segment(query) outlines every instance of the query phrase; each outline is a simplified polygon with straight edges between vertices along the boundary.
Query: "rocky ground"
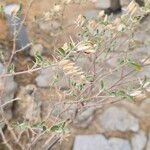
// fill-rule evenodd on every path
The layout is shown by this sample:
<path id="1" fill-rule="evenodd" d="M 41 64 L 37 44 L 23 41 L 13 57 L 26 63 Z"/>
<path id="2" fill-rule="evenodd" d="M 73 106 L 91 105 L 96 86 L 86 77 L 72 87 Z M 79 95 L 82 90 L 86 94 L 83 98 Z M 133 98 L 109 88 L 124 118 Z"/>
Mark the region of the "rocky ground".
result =
<path id="1" fill-rule="evenodd" d="M 126 100 L 105 106 L 102 108 L 89 107 L 80 112 L 73 123 L 71 129 L 71 134 L 67 139 L 67 140 L 57 144 L 52 148 L 55 150 L 93 150 L 150 150 L 150 90 L 149 88 L 143 93 L 139 93 L 136 100 L 132 102 Z M 26 119 L 34 123 L 49 117 L 48 114 L 51 111 L 54 118 L 64 110 L 69 105 L 60 103 L 64 98 L 63 91 L 67 86 L 66 79 L 62 80 L 58 83 L 61 88 L 59 89 L 53 89 L 49 90 L 49 85 L 52 80 L 52 77 L 55 72 L 54 68 L 49 68 L 28 76 L 10 77 L 6 78 L 6 82 L 0 79 L 0 85 L 9 84 L 5 90 L 5 93 L 3 97 L 4 104 L 15 96 L 23 101 L 18 102 L 16 106 L 12 108 L 12 102 L 6 109 L 6 115 L 9 120 L 14 116 L 14 120 L 23 115 L 25 117 L 20 119 Z M 35 35 L 36 44 L 34 44 L 33 49 L 40 51 L 46 56 L 55 46 L 57 42 L 63 43 L 64 39 L 57 39 L 59 35 L 53 38 L 53 35 L 49 35 L 48 33 L 60 28 L 60 22 L 58 21 L 44 23 L 40 21 L 39 25 L 40 29 L 38 34 L 38 32 L 35 25 L 35 32 L 28 33 L 31 40 Z M 130 52 L 130 55 L 140 61 L 150 55 L 150 26 L 149 28 L 150 17 L 148 16 L 140 25 L 134 37 L 140 44 L 137 48 Z M 80 13 L 84 14 L 87 18 L 91 18 L 97 15 L 99 11 L 99 8 L 107 7 L 108 4 L 106 0 L 105 4 L 99 2 L 93 5 L 88 5 L 84 8 L 80 8 Z M 22 54 L 17 56 L 19 59 L 15 61 L 18 71 L 26 69 L 25 63 L 32 64 L 32 58 L 25 58 Z M 5 40 L 6 37 L 1 35 L 0 49 L 8 52 L 11 46 Z M 67 112 L 63 114 L 62 118 L 73 117 L 76 110 L 77 105 L 72 105 Z M 150 66 L 146 66 L 142 71 L 137 74 L 132 75 L 134 76 L 141 77 L 145 76 L 149 77 L 150 73 Z M 117 57 L 111 57 L 113 58 L 106 62 L 107 66 L 113 68 L 117 62 Z M 119 78 L 117 72 L 115 75 L 107 79 L 108 84 L 111 84 Z M 68 34 L 73 36 L 76 40 L 76 31 L 72 32 L 72 26 L 67 32 L 66 39 L 68 38 Z M 64 23 L 68 25 L 72 23 L 73 18 L 72 16 L 76 17 L 77 13 L 67 16 L 72 19 Z M 2 30 L 3 26 L 5 28 L 3 20 L 0 21 L 0 34 L 7 30 Z M 37 10 L 37 7 L 48 2 L 45 0 L 40 2 L 36 5 L 32 7 Z M 127 48 L 129 43 L 124 43 L 120 49 L 120 56 L 122 55 L 121 50 Z M 28 20 L 32 20 L 36 13 L 42 13 L 34 10 Z M 2 63 L 0 66 L 0 74 L 2 74 L 5 69 Z M 81 64 L 88 64 L 87 59 L 81 60 Z M 125 6 L 129 2 L 123 0 L 122 5 Z M 29 30 L 33 29 L 29 21 Z M 116 56 L 116 52 L 112 52 L 112 56 Z M 122 37 L 119 42 L 120 42 L 127 37 Z M 53 123 L 53 118 L 48 121 Z M 149 64 L 150 60 L 149 58 L 146 63 Z M 6 53 L 6 57 L 9 57 L 9 54 Z M 54 44 L 49 46 L 49 42 Z M 32 50 L 29 55 L 33 55 Z M 1 128 L 5 125 L 1 124 Z M 47 41 L 45 43 L 45 36 Z M 38 146 L 37 150 L 40 149 Z M 74 9 L 79 6 L 74 7 Z"/>

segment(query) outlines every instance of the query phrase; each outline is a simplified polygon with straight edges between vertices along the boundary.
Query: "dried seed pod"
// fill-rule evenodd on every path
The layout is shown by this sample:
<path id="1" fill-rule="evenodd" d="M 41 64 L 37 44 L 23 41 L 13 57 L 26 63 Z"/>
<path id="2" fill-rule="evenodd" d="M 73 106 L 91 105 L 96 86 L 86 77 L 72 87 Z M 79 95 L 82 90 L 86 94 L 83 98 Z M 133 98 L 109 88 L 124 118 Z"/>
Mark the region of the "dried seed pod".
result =
<path id="1" fill-rule="evenodd" d="M 131 17 L 132 16 L 136 14 L 139 10 L 139 8 L 138 4 L 134 1 L 133 1 L 128 5 L 127 9 L 128 11 L 128 15 L 129 13 Z"/>
<path id="2" fill-rule="evenodd" d="M 76 81 L 74 82 L 80 83 L 81 81 L 81 83 L 85 82 L 85 77 L 84 73 L 80 67 L 76 66 L 77 65 L 73 62 L 69 60 L 64 60 L 60 61 L 58 65 L 62 68 L 66 76 L 67 75 L 69 77 L 71 78 L 69 79 Z"/>

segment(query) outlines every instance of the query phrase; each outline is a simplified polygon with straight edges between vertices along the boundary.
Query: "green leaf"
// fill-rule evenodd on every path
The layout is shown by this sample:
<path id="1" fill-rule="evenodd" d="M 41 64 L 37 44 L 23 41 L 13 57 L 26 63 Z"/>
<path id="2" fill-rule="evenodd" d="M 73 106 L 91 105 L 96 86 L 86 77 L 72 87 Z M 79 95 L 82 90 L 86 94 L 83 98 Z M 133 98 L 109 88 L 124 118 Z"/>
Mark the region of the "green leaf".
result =
<path id="1" fill-rule="evenodd" d="M 131 62 L 130 65 L 137 71 L 141 71 L 142 67 L 140 64 L 133 62 Z"/>
<path id="2" fill-rule="evenodd" d="M 15 66 L 16 65 L 12 64 L 8 67 L 8 73 L 14 73 L 15 71 Z"/>
<path id="3" fill-rule="evenodd" d="M 40 123 L 35 124 L 31 127 L 34 128 L 44 130 L 48 129 L 47 128 L 45 125 L 45 122 L 42 122 Z"/>
<path id="4" fill-rule="evenodd" d="M 14 127 L 20 129 L 20 130 L 24 130 L 30 127 L 28 123 L 26 122 L 24 122 L 20 123 L 18 122 L 14 124 Z"/>
<path id="5" fill-rule="evenodd" d="M 19 9 L 17 13 L 18 16 L 21 16 L 22 14 L 22 2 L 20 0 L 19 5 Z"/>
<path id="6" fill-rule="evenodd" d="M 50 130 L 53 132 L 61 133 L 64 132 L 65 122 L 62 122 L 56 125 L 52 126 Z"/>
<path id="7" fill-rule="evenodd" d="M 58 51 L 59 54 L 64 57 L 66 54 L 64 49 L 63 48 L 59 48 Z"/>
<path id="8" fill-rule="evenodd" d="M 74 47 L 73 43 L 69 43 L 69 48 L 71 49 L 75 48 Z"/>
<path id="9" fill-rule="evenodd" d="M 79 83 L 78 88 L 80 91 L 83 90 L 83 89 L 85 85 L 86 84 L 80 84 Z"/>
<path id="10" fill-rule="evenodd" d="M 124 58 L 120 58 L 116 61 L 120 64 L 118 65 L 122 65 L 126 63 L 126 60 Z"/>
<path id="11" fill-rule="evenodd" d="M 125 98 L 129 100 L 133 100 L 133 97 L 129 95 L 124 91 L 122 90 L 118 90 L 120 91 L 113 91 L 109 93 L 111 95 L 117 97 L 121 97 L 119 98 L 125 99 Z"/>
<path id="12" fill-rule="evenodd" d="M 35 63 L 39 65 L 42 65 L 43 63 L 43 59 L 40 53 L 36 52 L 34 58 L 35 56 Z"/>
<path id="13" fill-rule="evenodd" d="M 0 13 L 4 13 L 4 8 L 1 4 L 0 9 Z"/>
<path id="14" fill-rule="evenodd" d="M 100 83 L 101 89 L 104 89 L 104 84 L 103 79 Z"/>

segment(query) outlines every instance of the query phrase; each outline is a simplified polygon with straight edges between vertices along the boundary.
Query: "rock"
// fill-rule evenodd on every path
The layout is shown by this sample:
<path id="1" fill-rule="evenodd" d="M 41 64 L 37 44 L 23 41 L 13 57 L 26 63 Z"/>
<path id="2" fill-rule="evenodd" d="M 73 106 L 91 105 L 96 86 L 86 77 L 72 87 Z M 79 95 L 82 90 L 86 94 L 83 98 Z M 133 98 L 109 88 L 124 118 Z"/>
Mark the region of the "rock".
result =
<path id="1" fill-rule="evenodd" d="M 39 28 L 45 32 L 50 33 L 55 31 L 59 29 L 60 29 L 61 25 L 58 21 L 47 21 L 45 22 L 40 22 L 39 24 Z"/>
<path id="2" fill-rule="evenodd" d="M 143 131 L 139 131 L 141 132 L 134 134 L 131 140 L 132 148 L 132 150 L 143 150 L 146 144 L 147 140 L 145 133 Z"/>
<path id="3" fill-rule="evenodd" d="M 101 0 L 97 0 L 97 2 L 95 4 L 96 8 L 105 9 L 109 7 L 110 5 L 110 0 L 106 0 L 102 1 Z M 132 1 L 130 0 L 122 0 L 120 1 L 122 6 L 126 6 Z"/>
<path id="4" fill-rule="evenodd" d="M 0 91 L 2 92 L 1 99 L 1 105 L 3 105 L 7 103 L 9 103 L 3 107 L 4 109 L 5 117 L 8 119 L 6 120 L 10 120 L 12 117 L 12 101 L 10 104 L 9 101 L 10 101 L 14 98 L 14 94 L 15 94 L 17 89 L 17 85 L 15 81 L 14 80 L 13 76 L 9 76 L 11 77 L 0 78 Z M 6 71 L 3 65 L 3 64 L 0 63 L 0 76 L 3 73 L 7 72 Z M 0 125 L 1 129 L 4 125 L 2 122 Z"/>
<path id="5" fill-rule="evenodd" d="M 109 147 L 107 139 L 102 135 L 79 135 L 77 136 L 76 137 L 74 143 L 73 150 L 103 150 L 101 149 L 106 150 L 110 150 Z"/>
<path id="6" fill-rule="evenodd" d="M 144 100 L 140 106 L 140 109 L 144 112 L 147 117 L 149 117 L 150 115 L 150 98 L 148 98 Z"/>
<path id="7" fill-rule="evenodd" d="M 111 150 L 131 150 L 131 148 L 129 143 L 130 142 L 124 139 L 116 138 L 111 138 L 108 142 Z"/>
<path id="8" fill-rule="evenodd" d="M 113 106 L 114 107 L 109 107 L 109 108 L 105 110 L 103 114 L 99 116 L 98 120 L 100 125 L 106 130 L 109 131 L 122 131 L 120 132 L 130 131 L 137 132 L 139 129 L 139 122 L 137 118 L 136 118 L 128 112 L 125 108 L 121 108 Z"/>
<path id="9" fill-rule="evenodd" d="M 40 44 L 37 44 L 33 45 L 30 51 L 30 56 L 35 56 L 36 52 L 37 53 L 41 55 L 43 54 L 44 50 L 43 46 Z"/>
<path id="10" fill-rule="evenodd" d="M 77 66 L 80 66 L 84 72 L 89 72 L 90 68 L 92 63 L 88 57 L 83 56 L 79 56 L 77 60 L 76 61 Z"/>
<path id="11" fill-rule="evenodd" d="M 119 79 L 119 76 L 117 75 L 121 74 L 117 71 L 112 74 L 110 72 L 110 75 L 106 78 L 103 79 L 103 81 L 105 85 L 105 87 L 110 87 L 116 83 Z M 101 82 L 101 81 L 98 82 L 100 83 L 97 82 L 100 86 Z"/>
<path id="12" fill-rule="evenodd" d="M 26 47 L 29 43 L 29 41 L 26 28 L 24 24 L 22 24 L 23 20 L 23 16 L 22 18 L 21 14 L 19 15 L 17 15 L 17 11 L 18 12 L 20 8 L 19 4 L 11 3 L 13 4 L 9 4 L 4 7 L 4 13 L 6 17 L 7 23 L 10 31 L 10 35 L 12 39 L 14 37 L 14 33 L 17 31 L 18 31 L 16 35 L 17 35 L 15 42 L 16 44 L 16 49 L 21 49 Z M 25 49 L 25 52 L 29 50 L 29 47 Z"/>
<path id="13" fill-rule="evenodd" d="M 68 89 L 69 85 L 69 81 L 67 77 L 64 75 L 63 71 L 57 69 L 57 67 L 52 67 L 50 66 L 49 68 L 43 69 L 39 72 L 39 74 L 36 78 L 35 80 L 38 87 L 46 88 L 52 86 L 53 86 L 53 84 L 57 85 L 59 88 L 63 90 L 64 89 Z"/>
<path id="14" fill-rule="evenodd" d="M 40 100 L 36 98 L 36 93 L 37 89 L 35 85 L 30 85 L 30 84 L 24 87 L 21 87 L 19 92 L 17 96 L 17 97 L 21 99 L 17 102 L 15 111 L 16 117 L 21 118 L 21 120 L 28 121 L 32 124 L 33 124 L 37 123 L 41 121 L 41 102 Z"/>
<path id="15" fill-rule="evenodd" d="M 147 145 L 146 146 L 146 150 L 150 150 L 150 132 L 149 132 Z"/>
<path id="16" fill-rule="evenodd" d="M 56 71 L 54 67 L 48 67 L 50 68 L 42 69 L 39 73 L 39 74 L 36 78 L 35 80 L 37 85 L 37 86 L 42 87 L 49 87 L 51 85 L 54 80 L 55 74 L 56 76 Z"/>
<path id="17" fill-rule="evenodd" d="M 74 143 L 73 150 L 131 150 L 131 148 L 129 142 L 129 141 L 123 139 L 117 138 L 113 138 L 107 139 L 102 135 L 79 135 L 77 136 L 76 137 Z"/>
<path id="18" fill-rule="evenodd" d="M 71 104 L 62 104 L 64 103 L 59 104 L 61 103 L 57 104 L 58 103 L 54 104 L 51 106 L 52 110 L 52 115 L 56 117 L 60 116 L 60 118 L 67 119 L 65 118 L 70 119 L 71 119 L 75 117 L 75 114 L 77 109 L 77 105 L 75 104 L 69 105 Z"/>
<path id="19" fill-rule="evenodd" d="M 121 5 L 124 6 L 128 6 L 131 1 L 132 0 L 121 0 Z"/>
<path id="20" fill-rule="evenodd" d="M 76 126 L 85 128 L 88 127 L 88 126 L 91 122 L 94 116 L 93 115 L 93 114 L 95 110 L 95 108 L 87 108 L 87 109 L 77 115 L 76 119 L 75 119 L 74 123 Z"/>
<path id="21" fill-rule="evenodd" d="M 96 108 L 89 108 L 85 109 L 80 112 L 77 111 L 79 106 L 77 105 L 79 104 L 73 104 L 69 105 L 71 104 L 57 103 L 55 102 L 51 104 L 51 108 L 52 112 L 51 114 L 56 117 L 59 116 L 64 119 L 68 118 L 69 119 L 73 119 L 73 125 L 76 127 L 84 128 L 88 127 L 91 122 L 92 122 Z"/>
<path id="22" fill-rule="evenodd" d="M 135 33 L 134 40 L 141 42 L 145 42 L 148 41 L 149 35 L 145 32 L 143 30 L 143 26 L 141 30 L 143 31 L 139 31 Z"/>
<path id="23" fill-rule="evenodd" d="M 89 10 L 85 12 L 84 15 L 87 19 L 91 19 L 97 16 L 99 12 L 100 11 L 94 10 Z"/>
<path id="24" fill-rule="evenodd" d="M 137 77 L 140 78 L 144 78 L 145 76 L 149 77 L 150 73 L 150 65 L 146 65 L 148 66 L 144 66 L 142 69 L 142 72 L 141 70 L 138 74 L 137 72 Z"/>
<path id="25" fill-rule="evenodd" d="M 37 111 L 40 112 L 41 120 L 45 122 L 45 123 L 50 122 L 51 122 L 51 117 L 49 116 L 55 116 L 55 117 L 59 115 L 62 111 L 64 111 L 65 108 L 63 106 L 63 101 L 62 103 L 60 102 L 64 100 L 64 92 L 61 91 L 61 90 L 54 88 L 37 88 L 36 86 L 36 88 L 31 96 L 29 95 L 30 98 L 34 100 L 38 105 L 39 103 L 39 107 L 36 108 L 38 108 Z M 22 93 L 24 93 L 23 91 Z M 20 95 L 22 95 L 21 93 Z"/>
<path id="26" fill-rule="evenodd" d="M 106 0 L 102 2 L 103 1 L 99 0 L 95 3 L 95 7 L 97 8 L 104 9 L 108 9 L 106 8 L 110 7 L 110 0 Z"/>

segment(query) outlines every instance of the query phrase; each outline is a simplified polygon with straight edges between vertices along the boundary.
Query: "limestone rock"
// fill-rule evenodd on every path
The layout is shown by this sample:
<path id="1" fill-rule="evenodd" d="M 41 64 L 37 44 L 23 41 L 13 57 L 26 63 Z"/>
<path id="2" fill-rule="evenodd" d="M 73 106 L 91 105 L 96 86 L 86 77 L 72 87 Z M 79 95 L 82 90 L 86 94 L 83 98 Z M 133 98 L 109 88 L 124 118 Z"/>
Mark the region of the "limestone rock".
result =
<path id="1" fill-rule="evenodd" d="M 129 143 L 130 142 L 124 139 L 116 138 L 111 138 L 108 142 L 111 150 L 131 150 L 131 148 Z"/>
<path id="2" fill-rule="evenodd" d="M 89 10 L 85 12 L 84 15 L 85 17 L 89 19 L 93 18 L 97 16 L 99 11 L 95 10 Z"/>
<path id="3" fill-rule="evenodd" d="M 144 100 L 140 106 L 140 109 L 144 112 L 147 117 L 149 117 L 150 115 L 150 98 L 148 98 Z"/>
<path id="4" fill-rule="evenodd" d="M 109 108 L 105 110 L 103 114 L 99 116 L 99 122 L 100 124 L 105 130 L 110 131 L 120 131 L 124 132 L 127 131 L 131 131 L 135 132 L 139 130 L 139 122 L 137 118 L 136 118 L 131 114 L 124 108 L 121 108 L 113 106 L 114 107 L 109 107 Z"/>
<path id="5" fill-rule="evenodd" d="M 57 104 L 58 103 L 51 105 L 52 111 L 52 115 L 56 117 L 59 116 L 64 119 L 67 119 L 65 118 L 70 119 L 71 117 L 71 119 L 75 117 L 75 114 L 77 109 L 77 105 L 75 104 L 70 105 L 68 104 L 62 104 L 64 103 L 59 104 L 61 103 Z M 64 111 L 65 110 L 67 111 Z"/>
<path id="6" fill-rule="evenodd" d="M 35 80 L 38 87 L 46 88 L 52 86 L 53 86 L 54 82 L 55 84 L 55 85 L 59 86 L 60 89 L 64 89 L 68 88 L 69 84 L 69 80 L 65 76 L 63 72 L 63 71 L 56 69 L 58 68 L 52 67 L 48 67 L 50 68 L 42 69 L 39 73 L 39 74 Z M 55 80 L 57 80 L 57 81 L 56 83 Z M 57 79 L 56 78 L 57 76 Z"/>
<path id="7" fill-rule="evenodd" d="M 45 32 L 49 33 L 50 35 L 51 33 L 52 32 L 53 32 L 59 29 L 60 29 L 61 25 L 58 21 L 48 21 L 44 22 L 40 22 L 39 24 L 39 28 Z"/>
<path id="8" fill-rule="evenodd" d="M 73 148 L 73 150 L 131 150 L 131 148 L 129 143 L 130 142 L 124 139 L 116 138 L 114 138 L 106 139 L 103 135 L 99 134 L 101 135 L 80 135 L 76 136 Z"/>
<path id="9" fill-rule="evenodd" d="M 95 6 L 96 8 L 105 9 L 109 7 L 110 5 L 110 1 L 108 0 L 103 1 L 103 2 L 100 0 L 98 0 L 95 4 Z"/>
<path id="10" fill-rule="evenodd" d="M 42 69 L 39 73 L 39 74 L 35 80 L 36 80 L 36 82 L 37 86 L 42 87 L 49 87 L 54 80 L 54 78 L 56 71 L 54 67 L 48 67 L 50 68 Z"/>
<path id="11" fill-rule="evenodd" d="M 84 127 L 82 128 L 88 127 L 88 126 L 91 122 L 94 116 L 93 115 L 95 114 L 93 114 L 95 110 L 95 108 L 87 108 L 87 109 L 78 114 L 74 122 L 75 125 L 79 127 Z"/>
<path id="12" fill-rule="evenodd" d="M 34 124 L 40 121 L 41 121 L 41 116 L 40 118 L 41 110 L 41 103 L 40 99 L 38 102 L 38 100 L 35 96 L 36 92 L 37 89 L 35 85 L 28 85 L 25 87 L 21 87 L 21 88 L 18 95 L 16 96 L 21 99 L 17 102 L 16 112 L 15 112 L 17 116 L 18 117 L 22 119 L 22 120 L 29 121 L 29 122 Z"/>
<path id="13" fill-rule="evenodd" d="M 79 135 L 77 136 L 76 137 L 74 143 L 73 150 L 103 150 L 101 149 L 106 150 L 110 150 L 109 147 L 107 139 L 102 135 Z"/>
<path id="14" fill-rule="evenodd" d="M 36 53 L 41 54 L 39 55 L 43 54 L 44 50 L 43 46 L 40 44 L 37 44 L 33 45 L 30 51 L 30 56 L 35 56 Z"/>
<path id="15" fill-rule="evenodd" d="M 132 148 L 132 150 L 143 150 L 146 144 L 147 139 L 145 133 L 143 131 L 139 131 L 141 132 L 134 134 L 134 135 L 131 140 Z"/>
<path id="16" fill-rule="evenodd" d="M 0 91 L 2 92 L 1 99 L 1 105 L 6 105 L 2 107 L 5 109 L 4 110 L 4 113 L 6 114 L 4 114 L 8 121 L 9 120 L 12 118 L 12 101 L 10 104 L 9 101 L 10 101 L 14 98 L 14 94 L 15 94 L 17 89 L 17 85 L 15 81 L 14 80 L 13 76 L 9 76 L 11 77 L 0 78 Z M 5 68 L 4 68 L 3 64 L 0 63 L 0 75 L 6 72 Z M 5 125 L 2 123 L 1 122 L 0 127 L 2 127 Z M 7 106 L 6 104 L 7 102 Z"/>
<path id="17" fill-rule="evenodd" d="M 150 134 L 149 132 L 148 138 L 147 147 L 146 145 L 146 150 L 150 150 Z"/>

